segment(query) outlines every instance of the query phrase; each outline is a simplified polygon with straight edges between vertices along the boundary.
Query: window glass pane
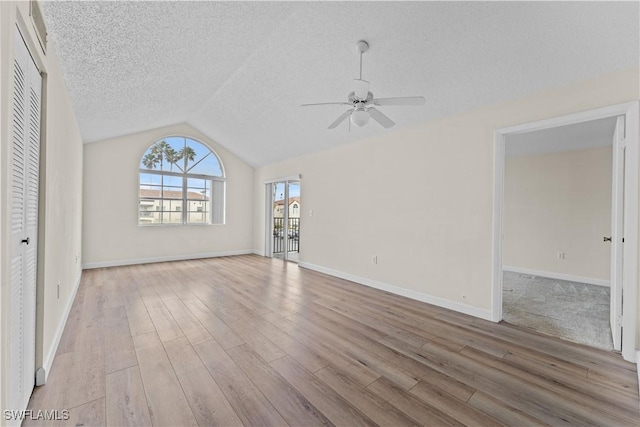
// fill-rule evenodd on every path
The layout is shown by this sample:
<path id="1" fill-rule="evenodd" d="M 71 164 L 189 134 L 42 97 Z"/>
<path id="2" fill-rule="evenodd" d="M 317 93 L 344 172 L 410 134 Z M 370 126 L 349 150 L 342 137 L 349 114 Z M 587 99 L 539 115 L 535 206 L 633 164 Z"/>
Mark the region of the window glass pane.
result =
<path id="1" fill-rule="evenodd" d="M 140 201 L 140 210 L 148 210 L 157 211 L 156 206 L 161 206 L 162 202 L 162 200 L 160 199 L 148 198 L 141 198 Z"/>
<path id="2" fill-rule="evenodd" d="M 162 179 L 162 175 L 153 174 L 145 173 L 140 173 L 140 184 L 141 186 L 145 185 L 157 185 L 161 184 Z"/>
<path id="3" fill-rule="evenodd" d="M 188 181 L 187 197 L 189 201 L 190 206 L 190 210 L 197 210 L 193 208 L 200 207 L 202 211 L 204 209 L 208 210 L 208 208 L 203 205 L 208 205 L 210 200 L 210 185 L 209 180 L 189 178 Z"/>
<path id="4" fill-rule="evenodd" d="M 166 200 L 182 200 L 182 188 L 180 187 L 177 188 L 175 187 L 164 186 L 162 190 L 163 190 L 163 192 L 162 197 Z"/>
<path id="5" fill-rule="evenodd" d="M 161 213 L 159 212 L 145 211 L 140 211 L 139 216 L 139 221 L 141 225 L 150 224 L 159 224 L 161 221 Z"/>
<path id="6" fill-rule="evenodd" d="M 191 224 L 208 224 L 209 222 L 209 213 L 205 211 L 200 211 L 202 212 L 195 211 L 197 212 L 189 212 L 188 215 L 188 222 Z"/>
<path id="7" fill-rule="evenodd" d="M 222 177 L 222 172 L 219 160 L 211 151 L 210 154 L 202 157 L 198 163 L 190 166 L 192 167 L 189 171 L 189 173 L 204 175 L 214 176 L 218 177 Z"/>
<path id="8" fill-rule="evenodd" d="M 196 178 L 188 178 L 187 181 L 187 185 L 189 188 L 200 189 L 205 189 L 207 186 L 209 180 Z"/>
<path id="9" fill-rule="evenodd" d="M 168 171 L 179 172 L 183 172 L 183 163 L 180 158 L 179 153 L 184 145 L 184 138 L 168 138 L 163 141 L 167 143 L 164 145 L 162 170 Z"/>
<path id="10" fill-rule="evenodd" d="M 160 198 L 161 196 L 161 187 L 148 185 L 149 186 L 140 185 L 139 195 L 141 199 L 146 198 Z"/>
<path id="11" fill-rule="evenodd" d="M 219 161 L 216 155 L 207 147 L 205 145 L 187 138 L 185 151 L 188 155 L 186 156 L 187 164 L 187 172 L 193 174 L 197 174 L 221 177 L 222 175 L 222 169 Z"/>
<path id="12" fill-rule="evenodd" d="M 183 182 L 183 178 L 180 176 L 163 175 L 162 178 L 163 185 L 175 187 L 182 188 Z"/>
<path id="13" fill-rule="evenodd" d="M 182 222 L 182 213 L 180 212 L 168 212 L 164 214 L 166 222 L 173 224 L 181 224 Z"/>
<path id="14" fill-rule="evenodd" d="M 206 190 L 198 188 L 189 188 L 187 194 L 187 198 L 190 200 L 198 200 L 202 201 L 208 199 L 207 197 Z"/>
<path id="15" fill-rule="evenodd" d="M 171 211 L 178 212 L 182 211 L 182 207 L 183 201 L 181 200 L 169 200 L 168 203 L 168 208 L 167 210 Z"/>
<path id="16" fill-rule="evenodd" d="M 159 141 L 154 144 L 146 151 L 141 160 L 140 168 L 161 171 L 170 171 L 183 172 L 183 163 L 179 163 L 181 159 L 179 153 L 184 147 L 185 139 L 183 138 L 172 137 Z"/>

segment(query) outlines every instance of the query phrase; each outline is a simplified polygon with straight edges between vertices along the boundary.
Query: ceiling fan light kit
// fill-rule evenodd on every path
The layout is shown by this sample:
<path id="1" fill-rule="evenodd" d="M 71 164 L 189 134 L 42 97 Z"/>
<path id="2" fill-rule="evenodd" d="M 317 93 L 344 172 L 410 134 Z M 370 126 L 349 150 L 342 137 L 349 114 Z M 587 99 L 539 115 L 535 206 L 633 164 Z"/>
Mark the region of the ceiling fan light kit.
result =
<path id="1" fill-rule="evenodd" d="M 370 115 L 368 111 L 362 107 L 358 107 L 351 113 L 350 120 L 355 126 L 362 127 L 369 122 Z"/>
<path id="2" fill-rule="evenodd" d="M 324 103 L 304 104 L 301 106 L 334 105 L 347 105 L 351 107 L 334 121 L 327 129 L 334 129 L 349 117 L 351 123 L 359 127 L 363 127 L 368 123 L 370 118 L 372 118 L 385 128 L 391 127 L 396 123 L 373 106 L 420 105 L 424 105 L 426 100 L 421 96 L 405 97 L 383 98 L 376 99 L 369 90 L 370 82 L 362 79 L 362 54 L 369 50 L 369 45 L 365 40 L 361 40 L 356 43 L 356 50 L 360 56 L 360 67 L 359 78 L 353 80 L 353 91 L 347 96 L 347 102 L 332 102 Z"/>

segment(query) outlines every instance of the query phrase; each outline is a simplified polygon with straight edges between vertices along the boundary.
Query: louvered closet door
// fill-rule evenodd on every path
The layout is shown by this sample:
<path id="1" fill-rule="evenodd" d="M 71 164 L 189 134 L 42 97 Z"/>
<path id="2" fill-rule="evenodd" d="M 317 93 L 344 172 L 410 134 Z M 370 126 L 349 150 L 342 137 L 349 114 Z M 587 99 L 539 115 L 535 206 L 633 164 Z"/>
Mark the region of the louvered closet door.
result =
<path id="1" fill-rule="evenodd" d="M 35 336 L 38 208 L 39 154 L 40 144 L 41 76 L 27 49 L 17 26 L 15 30 L 14 65 L 13 132 L 11 151 L 11 255 L 10 362 L 10 386 L 9 391 L 10 409 L 25 409 L 35 383 Z"/>

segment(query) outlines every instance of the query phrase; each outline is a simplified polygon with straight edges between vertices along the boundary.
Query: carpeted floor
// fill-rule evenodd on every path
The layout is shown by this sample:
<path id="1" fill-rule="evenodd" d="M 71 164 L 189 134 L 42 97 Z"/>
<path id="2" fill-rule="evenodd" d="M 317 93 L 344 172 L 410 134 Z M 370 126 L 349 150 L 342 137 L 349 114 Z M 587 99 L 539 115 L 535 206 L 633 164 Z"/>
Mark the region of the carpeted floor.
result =
<path id="1" fill-rule="evenodd" d="M 504 271 L 503 276 L 503 319 L 507 322 L 531 328 L 540 332 L 576 342 L 607 350 L 613 350 L 609 316 L 610 304 L 610 289 L 605 287 Z"/>

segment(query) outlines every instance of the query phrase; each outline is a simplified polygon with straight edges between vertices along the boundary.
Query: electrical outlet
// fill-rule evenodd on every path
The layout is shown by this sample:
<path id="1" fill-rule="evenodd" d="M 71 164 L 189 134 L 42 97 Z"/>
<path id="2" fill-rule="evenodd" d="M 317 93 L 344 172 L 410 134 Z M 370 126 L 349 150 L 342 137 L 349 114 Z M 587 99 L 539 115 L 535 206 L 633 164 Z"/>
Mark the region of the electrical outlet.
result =
<path id="1" fill-rule="evenodd" d="M 561 260 L 564 260 L 565 258 L 565 252 L 558 252 L 557 254 L 557 258 Z"/>
<path id="2" fill-rule="evenodd" d="M 312 217 L 314 213 L 313 210 L 310 210 L 309 212 L 309 216 Z"/>
<path id="3" fill-rule="evenodd" d="M 378 258 L 375 254 L 373 257 L 372 255 L 372 264 L 377 264 L 378 262 Z"/>

